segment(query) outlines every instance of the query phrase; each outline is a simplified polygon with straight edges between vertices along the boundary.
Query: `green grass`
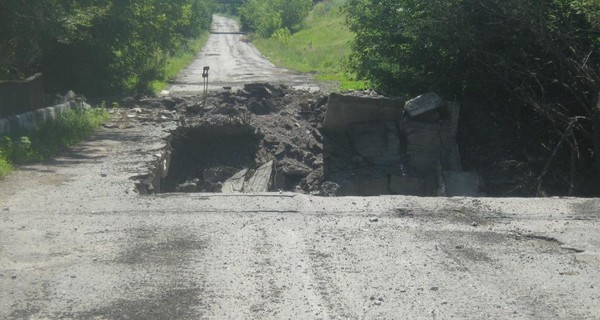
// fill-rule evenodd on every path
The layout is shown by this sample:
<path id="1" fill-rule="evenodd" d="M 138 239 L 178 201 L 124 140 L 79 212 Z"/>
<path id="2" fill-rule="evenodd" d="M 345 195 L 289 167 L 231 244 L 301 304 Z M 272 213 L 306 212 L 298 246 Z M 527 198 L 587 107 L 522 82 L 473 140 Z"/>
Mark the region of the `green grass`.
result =
<path id="1" fill-rule="evenodd" d="M 0 179 L 1 179 L 5 177 L 10 174 L 12 170 L 12 166 L 4 156 L 5 155 L 0 154 Z"/>
<path id="2" fill-rule="evenodd" d="M 275 64 L 295 71 L 314 74 L 318 80 L 338 82 L 341 90 L 352 89 L 364 89 L 370 87 L 368 82 L 355 80 L 345 70 L 344 65 L 351 51 L 350 44 L 355 35 L 345 27 L 345 18 L 339 9 L 344 0 L 322 2 L 315 6 L 304 22 L 305 27 L 293 35 L 286 41 L 279 40 L 272 37 L 268 39 L 259 38 L 253 39 L 253 44 L 267 57 Z"/>
<path id="3" fill-rule="evenodd" d="M 21 164 L 44 160 L 58 153 L 66 147 L 75 145 L 88 136 L 98 127 L 109 118 L 107 111 L 101 107 L 97 109 L 83 110 L 70 110 L 62 114 L 60 118 L 43 123 L 38 128 L 31 136 L 25 136 L 16 138 L 0 137 L 0 179 L 6 176 L 12 171 L 12 164 Z"/>
<path id="4" fill-rule="evenodd" d="M 155 81 L 150 84 L 151 90 L 156 94 L 165 89 L 168 85 L 168 81 L 173 79 L 186 67 L 195 60 L 197 55 L 205 45 L 208 39 L 209 34 L 206 30 L 199 38 L 188 40 L 187 45 L 183 47 L 176 53 L 168 58 L 164 67 L 164 72 L 165 76 L 163 81 Z"/>

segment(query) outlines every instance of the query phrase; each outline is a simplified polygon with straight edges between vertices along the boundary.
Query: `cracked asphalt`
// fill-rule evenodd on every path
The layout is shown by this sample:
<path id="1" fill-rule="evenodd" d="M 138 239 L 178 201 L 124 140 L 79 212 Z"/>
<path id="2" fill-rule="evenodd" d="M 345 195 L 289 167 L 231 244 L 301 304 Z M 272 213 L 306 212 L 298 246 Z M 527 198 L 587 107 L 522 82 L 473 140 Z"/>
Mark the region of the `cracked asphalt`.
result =
<path id="1" fill-rule="evenodd" d="M 220 194 L 181 194 L 137 195 L 132 177 L 149 172 L 149 164 L 165 146 L 164 139 L 177 124 L 170 122 L 123 129 L 101 129 L 86 142 L 51 161 L 22 167 L 0 183 L 0 319 L 486 319 L 600 319 L 600 200 L 571 198 L 520 199 L 508 198 L 427 198 L 399 196 L 325 198 L 288 193 L 224 195 Z"/>

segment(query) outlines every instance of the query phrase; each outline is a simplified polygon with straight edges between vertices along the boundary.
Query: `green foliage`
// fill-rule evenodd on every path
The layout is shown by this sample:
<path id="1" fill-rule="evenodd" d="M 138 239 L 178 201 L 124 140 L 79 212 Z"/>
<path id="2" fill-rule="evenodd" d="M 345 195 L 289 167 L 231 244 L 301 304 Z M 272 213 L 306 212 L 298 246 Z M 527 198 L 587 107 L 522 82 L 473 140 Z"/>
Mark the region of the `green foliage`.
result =
<path id="1" fill-rule="evenodd" d="M 242 5 L 242 3 L 220 3 L 216 5 L 215 10 L 217 12 L 223 15 L 232 16 L 238 16 L 239 14 L 239 10 Z"/>
<path id="2" fill-rule="evenodd" d="M 303 23 L 304 27 L 289 37 L 283 35 L 276 31 L 270 39 L 258 38 L 253 40 L 253 44 L 258 47 L 260 51 L 276 64 L 296 71 L 315 74 L 318 80 L 335 82 L 339 83 L 341 89 L 365 89 L 369 84 L 364 81 L 356 81 L 352 74 L 345 71 L 345 63 L 350 53 L 349 44 L 355 36 L 345 25 L 345 19 L 340 10 L 340 6 L 346 1 L 342 0 L 321 2 L 323 3 L 316 4 Z"/>
<path id="3" fill-rule="evenodd" d="M 462 101 L 475 101 L 480 108 L 469 110 L 469 117 L 473 112 L 507 118 L 520 123 L 514 127 L 531 141 L 530 145 L 542 149 L 537 155 L 560 150 L 561 179 L 566 180 L 570 190 L 574 189 L 575 171 L 589 169 L 592 156 L 590 150 L 593 143 L 592 132 L 600 130 L 598 124 L 591 126 L 600 84 L 600 0 L 429 0 L 349 0 L 346 9 L 350 29 L 356 33 L 351 60 L 352 69 L 382 90 L 395 94 L 407 93 L 414 95 L 433 90 L 447 98 Z M 522 131 L 519 124 L 526 124 L 528 132 Z M 525 162 L 531 162 L 531 158 L 523 157 Z M 536 179 L 541 181 L 545 172 Z M 489 132 L 490 137 L 498 132 Z"/>
<path id="4" fill-rule="evenodd" d="M 36 158 L 35 153 L 32 149 L 32 143 L 29 137 L 24 136 L 13 140 L 9 137 L 3 137 L 0 141 L 0 146 L 1 154 L 7 159 L 11 159 L 12 162 L 17 163 L 21 163 L 30 161 L 32 159 Z"/>
<path id="5" fill-rule="evenodd" d="M 60 90 L 68 88 L 89 94 L 111 94 L 145 90 L 150 81 L 164 77 L 162 66 L 170 53 L 177 51 L 187 38 L 196 37 L 210 26 L 213 4 L 212 0 L 139 0 L 135 1 L 101 0 L 59 0 L 37 1 L 0 0 L 0 78 L 14 78 L 40 71 L 44 71 L 47 82 L 58 85 L 49 89 Z"/>
<path id="6" fill-rule="evenodd" d="M 88 110 L 70 110 L 64 113 L 59 119 L 43 123 L 31 137 L 32 148 L 39 159 L 47 158 L 57 153 L 65 146 L 72 146 L 78 143 L 89 135 L 104 122 L 108 119 L 108 114 L 105 109 L 96 108 Z"/>
<path id="7" fill-rule="evenodd" d="M 7 161 L 7 157 L 0 151 L 0 179 L 1 179 L 7 176 L 12 171 L 12 167 L 8 160 Z"/>
<path id="8" fill-rule="evenodd" d="M 161 79 L 152 81 L 150 85 L 151 90 L 155 95 L 168 86 L 167 81 L 173 79 L 187 66 L 196 59 L 197 55 L 205 45 L 208 39 L 208 32 L 204 31 L 198 38 L 187 40 L 176 52 L 169 54 L 163 66 L 163 76 Z"/>
<path id="9" fill-rule="evenodd" d="M 283 29 L 279 29 L 274 32 L 271 37 L 272 38 L 283 44 L 288 44 L 292 35 L 290 31 L 286 28 L 281 28 Z"/>
<path id="10" fill-rule="evenodd" d="M 310 11 L 312 4 L 312 0 L 247 0 L 239 10 L 242 29 L 244 30 L 258 33 L 261 37 L 269 37 L 278 30 L 283 29 L 287 29 L 291 31 L 297 30 L 300 26 L 303 20 Z"/>
<path id="11" fill-rule="evenodd" d="M 102 123 L 108 119 L 108 113 L 102 108 L 88 110 L 70 110 L 62 114 L 60 118 L 43 123 L 38 128 L 30 137 L 24 136 L 16 138 L 4 137 L 0 138 L 0 178 L 3 171 L 8 174 L 11 162 L 17 164 L 43 160 L 54 155 L 66 146 L 71 146 L 76 144 L 89 135 Z"/>
<path id="12" fill-rule="evenodd" d="M 588 110 L 600 85 L 598 52 L 598 42 L 594 42 L 600 34 L 596 20 L 589 20 L 598 16 L 600 3 L 594 0 L 572 1 L 561 0 L 543 1 L 518 0 L 512 1 L 491 0 L 483 2 L 476 0 L 349 0 L 346 10 L 350 29 L 358 34 L 353 43 L 352 65 L 355 71 L 384 90 L 395 93 L 402 92 L 419 93 L 429 90 L 435 90 L 449 97 L 460 97 L 469 92 L 486 92 L 495 96 L 501 89 L 506 94 L 530 104 L 535 101 L 544 104 L 555 97 L 555 104 L 575 99 L 584 102 L 581 107 Z"/>

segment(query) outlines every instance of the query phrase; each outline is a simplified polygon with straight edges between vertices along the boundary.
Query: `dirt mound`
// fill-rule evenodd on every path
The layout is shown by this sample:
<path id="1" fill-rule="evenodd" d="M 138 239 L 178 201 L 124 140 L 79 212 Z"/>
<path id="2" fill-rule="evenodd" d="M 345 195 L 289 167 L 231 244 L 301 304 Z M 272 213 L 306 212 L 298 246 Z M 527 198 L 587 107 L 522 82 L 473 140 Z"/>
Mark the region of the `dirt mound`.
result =
<path id="1" fill-rule="evenodd" d="M 201 96 L 175 97 L 142 97 L 128 102 L 129 109 L 123 110 L 109 126 L 124 127 L 141 123 L 169 121 L 178 121 L 178 127 L 173 133 L 169 142 L 169 164 L 168 173 L 160 183 L 160 192 L 226 192 L 222 185 L 227 184 L 227 190 L 232 187 L 230 179 L 241 179 L 247 186 L 250 180 L 261 181 L 256 175 L 265 164 L 272 163 L 266 186 L 248 186 L 249 189 L 271 191 L 318 192 L 322 183 L 323 163 L 323 135 L 320 131 L 326 109 L 327 97 L 319 93 L 293 90 L 286 87 L 259 83 L 246 85 L 244 90 L 211 93 L 205 98 Z"/>

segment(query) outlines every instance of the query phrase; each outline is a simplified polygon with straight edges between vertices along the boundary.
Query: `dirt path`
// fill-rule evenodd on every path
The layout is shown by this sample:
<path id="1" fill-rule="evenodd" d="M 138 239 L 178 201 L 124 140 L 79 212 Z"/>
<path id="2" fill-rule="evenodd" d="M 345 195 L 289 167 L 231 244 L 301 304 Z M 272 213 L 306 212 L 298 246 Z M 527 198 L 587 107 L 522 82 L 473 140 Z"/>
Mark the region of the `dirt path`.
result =
<path id="1" fill-rule="evenodd" d="M 220 16 L 213 16 L 212 30 L 205 48 L 200 52 L 195 62 L 184 70 L 168 90 L 172 94 L 187 94 L 202 91 L 203 83 L 202 75 L 204 66 L 209 66 L 209 89 L 221 89 L 224 85 L 239 89 L 244 83 L 267 82 L 274 84 L 285 84 L 294 88 L 318 89 L 314 79 L 306 75 L 295 73 L 285 69 L 277 67 L 265 58 L 252 44 L 244 40 L 245 36 L 240 33 L 238 24 L 234 20 Z"/>

